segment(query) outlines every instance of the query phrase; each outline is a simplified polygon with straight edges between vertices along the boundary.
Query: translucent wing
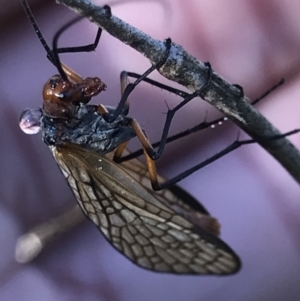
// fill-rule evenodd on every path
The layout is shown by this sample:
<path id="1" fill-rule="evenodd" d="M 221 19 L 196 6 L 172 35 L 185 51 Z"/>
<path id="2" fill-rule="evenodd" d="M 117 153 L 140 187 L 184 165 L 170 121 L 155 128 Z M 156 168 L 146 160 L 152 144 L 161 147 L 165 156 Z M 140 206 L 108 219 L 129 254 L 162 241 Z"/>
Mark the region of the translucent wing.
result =
<path id="1" fill-rule="evenodd" d="M 134 263 L 144 268 L 154 271 L 181 274 L 231 274 L 238 271 L 240 267 L 240 261 L 231 248 L 218 238 L 179 215 L 171 207 L 164 204 L 152 193 L 121 168 L 106 157 L 102 157 L 97 153 L 69 144 L 62 146 L 52 147 L 53 154 L 61 170 L 65 176 L 80 206 L 87 217 L 93 221 L 112 245 Z"/>
<path id="2" fill-rule="evenodd" d="M 185 191 L 178 186 L 174 185 L 166 189 L 159 191 L 154 192 L 151 186 L 151 183 L 149 179 L 149 173 L 146 165 L 136 159 L 132 159 L 132 160 L 121 163 L 122 168 L 127 172 L 134 178 L 152 194 L 164 204 L 170 207 L 179 214 L 193 223 L 203 228 L 207 231 L 214 235 L 218 236 L 220 233 L 220 225 L 217 219 L 211 216 L 205 208 L 198 201 Z M 158 180 L 160 183 L 165 182 L 165 178 L 158 175 Z"/>

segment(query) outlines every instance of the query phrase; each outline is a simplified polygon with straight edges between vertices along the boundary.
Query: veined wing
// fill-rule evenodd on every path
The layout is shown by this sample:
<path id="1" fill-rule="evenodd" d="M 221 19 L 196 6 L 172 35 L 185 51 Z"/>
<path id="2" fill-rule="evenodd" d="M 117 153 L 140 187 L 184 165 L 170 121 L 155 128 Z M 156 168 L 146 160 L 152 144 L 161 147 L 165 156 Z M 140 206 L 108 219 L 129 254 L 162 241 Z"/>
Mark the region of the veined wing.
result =
<path id="1" fill-rule="evenodd" d="M 130 175 L 106 157 L 102 157 L 95 152 L 81 148 L 70 144 L 62 146 L 52 147 L 53 154 L 59 166 L 66 178 L 80 206 L 87 217 L 93 221 L 112 245 L 130 260 L 143 268 L 159 272 L 182 274 L 218 274 L 222 275 L 236 273 L 240 267 L 239 259 L 231 248 L 218 238 L 190 222 L 162 203 L 151 193 L 141 185 Z"/>
<path id="2" fill-rule="evenodd" d="M 146 165 L 137 159 L 132 159 L 132 160 L 123 162 L 119 165 L 134 178 L 152 194 L 164 204 L 172 208 L 176 212 L 194 224 L 201 227 L 212 234 L 217 236 L 220 235 L 220 224 L 218 220 L 210 215 L 206 208 L 187 192 L 178 186 L 174 185 L 166 189 L 159 191 L 153 191 L 149 177 L 149 173 Z M 166 179 L 159 175 L 158 175 L 158 180 L 161 184 Z M 113 156 L 112 154 L 111 160 Z"/>

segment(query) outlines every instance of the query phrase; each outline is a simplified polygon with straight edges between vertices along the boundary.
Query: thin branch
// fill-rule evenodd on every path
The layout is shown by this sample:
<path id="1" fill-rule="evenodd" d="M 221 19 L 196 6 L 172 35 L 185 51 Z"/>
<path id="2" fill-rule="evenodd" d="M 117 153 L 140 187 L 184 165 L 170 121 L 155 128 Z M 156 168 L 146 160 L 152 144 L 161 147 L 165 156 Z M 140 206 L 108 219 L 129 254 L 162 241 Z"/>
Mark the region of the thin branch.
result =
<path id="1" fill-rule="evenodd" d="M 241 96 L 240 91 L 235 86 L 230 84 L 214 72 L 210 87 L 200 94 L 201 97 L 226 115 L 254 139 L 258 137 L 267 137 L 279 135 L 281 133 L 249 103 L 247 98 Z M 113 36 L 141 53 L 153 63 L 157 63 L 164 56 L 166 48 L 163 41 L 156 40 L 113 15 L 109 16 L 106 10 L 87 0 L 55 0 L 59 3 L 65 5 L 77 13 L 87 18 L 94 23 L 101 27 Z M 170 50 L 170 54 L 165 64 L 158 70 L 161 75 L 186 87 L 193 92 L 199 89 L 207 80 L 207 68 L 204 63 L 198 60 L 189 54 L 179 45 L 173 43 Z M 286 138 L 277 140 L 260 140 L 259 144 L 278 160 L 299 184 L 300 182 L 300 152 Z"/>

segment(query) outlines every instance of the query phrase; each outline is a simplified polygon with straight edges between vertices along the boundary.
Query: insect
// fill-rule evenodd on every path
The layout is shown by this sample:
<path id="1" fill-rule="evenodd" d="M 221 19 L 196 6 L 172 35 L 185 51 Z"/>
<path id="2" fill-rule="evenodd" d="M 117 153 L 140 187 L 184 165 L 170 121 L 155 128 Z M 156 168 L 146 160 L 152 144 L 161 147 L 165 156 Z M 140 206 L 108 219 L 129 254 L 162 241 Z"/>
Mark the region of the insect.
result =
<path id="1" fill-rule="evenodd" d="M 122 97 L 117 109 L 100 105 L 87 105 L 91 98 L 106 89 L 105 84 L 98 78 L 83 79 L 76 73 L 60 62 L 59 53 L 87 51 L 93 50 L 97 45 L 101 34 L 99 30 L 94 44 L 75 48 L 58 48 L 57 44 L 60 34 L 79 19 L 67 24 L 55 35 L 52 52 L 42 36 L 25 1 L 22 2 L 51 62 L 57 67 L 59 74 L 52 77 L 46 84 L 43 91 L 44 101 L 43 108 L 38 110 L 28 109 L 21 116 L 20 125 L 24 132 L 35 134 L 41 129 L 45 143 L 49 146 L 62 172 L 65 176 L 81 208 L 87 217 L 93 221 L 112 245 L 134 263 L 149 270 L 182 274 L 232 274 L 240 268 L 240 260 L 231 249 L 217 237 L 219 224 L 195 199 L 179 188 L 170 186 L 199 168 L 213 161 L 225 153 L 219 154 L 161 185 L 162 178 L 157 175 L 154 162 L 161 154 L 166 143 L 171 140 L 167 136 L 172 117 L 167 118 L 161 142 L 156 153 L 137 122 L 128 116 L 129 107 L 128 96 L 140 81 L 146 81 L 183 97 L 183 102 L 170 112 L 174 113 L 199 93 L 188 94 L 147 79 L 146 76 L 161 65 L 165 60 L 151 67 L 142 76 L 131 73 L 122 73 L 121 79 Z M 122 157 L 128 140 L 136 136 L 141 141 L 147 162 L 147 167 L 135 160 L 124 162 L 137 154 Z M 162 192 L 152 192 L 145 177 L 148 170 L 153 189 L 167 188 Z M 134 84 L 127 85 L 128 76 L 136 77 Z M 166 40 L 166 57 L 171 42 Z M 113 161 L 124 161 L 121 166 Z M 207 65 L 209 75 L 212 69 Z M 242 143 L 252 143 L 253 139 Z"/>
<path id="2" fill-rule="evenodd" d="M 43 90 L 43 108 L 38 110 L 30 109 L 23 112 L 20 119 L 20 126 L 25 133 L 35 134 L 41 129 L 44 142 L 49 146 L 57 163 L 68 182 L 84 214 L 93 221 L 112 245 L 130 260 L 141 267 L 154 271 L 181 274 L 232 274 L 240 269 L 240 260 L 231 248 L 216 236 L 219 231 L 219 224 L 195 199 L 177 186 L 171 187 L 161 192 L 152 191 L 146 181 L 146 174 L 148 170 L 153 188 L 162 188 L 159 183 L 162 179 L 156 172 L 153 157 L 159 157 L 167 140 L 168 124 L 162 139 L 163 143 L 156 154 L 146 136 L 136 121 L 127 115 L 129 110 L 128 97 L 133 88 L 151 72 L 160 66 L 158 64 L 153 66 L 132 84 L 127 85 L 128 74 L 121 73 L 122 98 L 117 108 L 107 107 L 101 104 L 97 106 L 88 104 L 91 98 L 106 89 L 106 85 L 98 78 L 83 79 L 76 73 L 60 62 L 59 53 L 91 50 L 91 46 L 71 48 L 57 48 L 57 42 L 61 33 L 79 19 L 68 23 L 54 36 L 52 52 L 42 36 L 26 2 L 21 1 L 44 47 L 51 62 L 57 67 L 59 74 L 50 78 Z M 125 161 L 121 166 L 113 162 L 120 159 L 128 141 L 136 135 L 141 142 L 146 156 L 147 167 L 136 160 Z M 99 40 L 102 30 L 98 30 L 95 46 Z M 166 56 L 171 41 L 166 40 Z M 185 97 L 184 102 L 195 95 Z"/>

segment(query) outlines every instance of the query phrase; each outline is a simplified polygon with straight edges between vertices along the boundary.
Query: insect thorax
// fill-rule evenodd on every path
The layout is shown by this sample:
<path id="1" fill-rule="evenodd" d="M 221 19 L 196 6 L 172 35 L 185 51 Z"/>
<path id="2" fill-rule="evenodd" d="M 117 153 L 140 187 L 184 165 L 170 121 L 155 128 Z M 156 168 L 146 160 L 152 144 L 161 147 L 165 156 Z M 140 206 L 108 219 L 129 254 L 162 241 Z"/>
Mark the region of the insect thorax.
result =
<path id="1" fill-rule="evenodd" d="M 41 130 L 42 128 L 44 142 L 48 145 L 59 145 L 65 143 L 71 143 L 79 145 L 85 148 L 92 149 L 97 152 L 104 153 L 111 152 L 122 143 L 136 136 L 130 124 L 130 118 L 121 113 L 116 120 L 110 123 L 106 122 L 102 116 L 96 111 L 98 106 L 90 105 L 83 105 L 78 108 L 73 119 L 63 119 L 51 118 L 44 115 L 41 118 Z M 115 109 L 107 106 L 108 112 L 113 113 Z"/>

